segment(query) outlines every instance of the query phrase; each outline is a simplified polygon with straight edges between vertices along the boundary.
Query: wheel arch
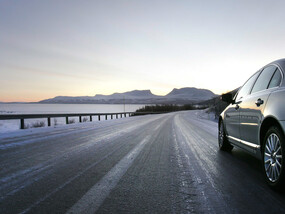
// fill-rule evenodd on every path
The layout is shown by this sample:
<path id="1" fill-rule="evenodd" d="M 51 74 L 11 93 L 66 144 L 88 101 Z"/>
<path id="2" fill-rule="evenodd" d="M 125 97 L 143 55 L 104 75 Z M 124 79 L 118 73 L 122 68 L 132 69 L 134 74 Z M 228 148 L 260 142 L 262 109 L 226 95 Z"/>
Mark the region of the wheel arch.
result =
<path id="1" fill-rule="evenodd" d="M 265 118 L 262 123 L 260 127 L 259 136 L 259 142 L 261 150 L 263 149 L 262 146 L 263 139 L 265 136 L 267 131 L 270 127 L 275 125 L 276 126 L 280 128 L 283 132 L 284 135 L 284 130 L 283 130 L 281 125 L 278 120 L 274 117 L 273 116 L 269 116 Z"/>

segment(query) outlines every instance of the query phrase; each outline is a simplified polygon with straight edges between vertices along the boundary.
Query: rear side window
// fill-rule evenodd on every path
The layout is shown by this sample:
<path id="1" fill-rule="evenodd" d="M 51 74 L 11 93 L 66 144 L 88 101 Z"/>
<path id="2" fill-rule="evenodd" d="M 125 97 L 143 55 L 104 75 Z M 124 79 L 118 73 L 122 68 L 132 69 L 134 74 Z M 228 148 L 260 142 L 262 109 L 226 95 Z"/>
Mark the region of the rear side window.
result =
<path id="1" fill-rule="evenodd" d="M 258 72 L 256 73 L 244 84 L 240 90 L 237 95 L 236 100 L 238 100 L 244 97 L 249 94 L 256 79 L 260 73 L 261 72 Z"/>
<path id="2" fill-rule="evenodd" d="M 267 88 L 272 77 L 277 68 L 275 66 L 271 65 L 271 66 L 266 67 L 259 76 L 253 88 L 251 93 L 254 93 L 263 90 L 267 89 Z"/>
<path id="3" fill-rule="evenodd" d="M 268 88 L 271 88 L 279 86 L 281 82 L 281 77 L 282 79 L 280 71 L 277 67 L 277 69 L 274 74 L 269 84 Z"/>

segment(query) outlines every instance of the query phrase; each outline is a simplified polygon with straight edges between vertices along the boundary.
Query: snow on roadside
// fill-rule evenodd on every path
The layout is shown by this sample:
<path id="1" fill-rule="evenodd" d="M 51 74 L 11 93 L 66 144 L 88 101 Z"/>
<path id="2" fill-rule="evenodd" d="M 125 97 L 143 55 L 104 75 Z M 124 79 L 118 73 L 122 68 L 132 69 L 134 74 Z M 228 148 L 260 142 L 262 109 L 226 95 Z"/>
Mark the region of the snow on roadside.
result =
<path id="1" fill-rule="evenodd" d="M 1 139 L 10 138 L 23 137 L 36 134 L 45 134 L 58 132 L 56 133 L 62 133 L 70 131 L 74 132 L 78 131 L 91 129 L 98 128 L 110 127 L 111 126 L 123 124 L 129 122 L 136 121 L 140 120 L 141 117 L 143 117 L 145 121 L 152 120 L 155 118 L 160 117 L 160 115 L 146 115 L 144 116 L 129 117 L 109 120 L 104 120 L 106 119 L 99 121 L 98 120 L 90 122 L 91 121 L 87 122 L 68 124 L 61 124 L 56 126 L 46 127 L 35 128 L 25 129 L 20 129 L 3 133 L 0 134 L 0 142 L 1 144 Z M 142 121 L 141 121 L 137 124 L 141 124 Z"/>
<path id="2" fill-rule="evenodd" d="M 216 122 L 218 122 L 218 118 L 216 117 L 214 112 L 209 112 L 209 109 L 207 108 L 208 109 L 200 110 L 196 113 L 197 117 L 201 118 L 202 119 L 210 120 Z"/>
<path id="3" fill-rule="evenodd" d="M 20 120 L 18 119 L 14 120 L 0 120 L 0 134 L 5 133 L 7 133 L 17 131 L 20 129 Z M 43 123 L 43 127 L 47 127 L 47 118 L 40 118 L 38 119 L 26 119 L 24 120 L 26 129 L 34 129 L 37 124 L 42 123 Z M 54 127 L 63 126 L 61 125 L 66 125 L 66 121 L 64 117 L 60 117 L 58 118 L 51 118 L 51 126 Z M 70 124 L 79 123 L 79 117 L 69 117 L 69 120 Z M 94 121 L 98 120 L 98 116 L 94 116 L 92 117 L 93 121 Z M 87 118 L 85 120 L 89 121 L 89 117 L 85 116 L 87 117 L 81 117 L 84 122 L 84 118 Z M 109 120 L 112 118 L 111 117 L 109 114 L 107 119 Z M 101 120 L 106 118 L 101 117 Z"/>
<path id="4" fill-rule="evenodd" d="M 188 119 L 195 120 L 197 126 L 202 129 L 215 136 L 219 135 L 218 134 L 218 120 L 212 115 L 207 113 L 207 110 L 194 110 L 193 113 L 186 116 L 186 120 L 188 117 Z"/>
<path id="5" fill-rule="evenodd" d="M 65 123 L 59 123 L 54 126 L 53 122 L 51 127 L 44 126 L 46 127 L 34 128 L 24 129 L 20 130 L 18 125 L 16 129 L 7 129 L 4 131 L 0 131 L 0 144 L 2 139 L 9 138 L 22 137 L 35 134 L 46 134 L 54 132 L 65 132 L 91 129 L 96 127 L 97 128 L 109 127 L 114 125 L 126 123 L 128 121 L 133 121 L 137 120 L 142 117 L 145 119 L 149 118 L 150 120 L 154 115 L 146 115 L 144 116 L 132 117 L 122 118 L 110 120 L 109 117 L 107 121 L 105 118 L 101 118 L 101 121 L 96 120 L 80 123 L 77 120 L 75 123 L 66 125 Z M 201 128 L 212 130 L 213 133 L 216 129 L 216 124 L 217 120 L 215 120 L 214 115 L 210 113 L 210 114 L 205 111 L 207 110 L 195 110 L 193 111 L 187 111 L 187 117 L 194 119 L 200 124 Z M 11 124 L 15 124 L 14 120 L 13 123 Z M 174 112 L 175 114 L 179 112 Z M 9 124 L 6 126 L 9 127 Z M 158 117 L 160 115 L 156 115 Z"/>

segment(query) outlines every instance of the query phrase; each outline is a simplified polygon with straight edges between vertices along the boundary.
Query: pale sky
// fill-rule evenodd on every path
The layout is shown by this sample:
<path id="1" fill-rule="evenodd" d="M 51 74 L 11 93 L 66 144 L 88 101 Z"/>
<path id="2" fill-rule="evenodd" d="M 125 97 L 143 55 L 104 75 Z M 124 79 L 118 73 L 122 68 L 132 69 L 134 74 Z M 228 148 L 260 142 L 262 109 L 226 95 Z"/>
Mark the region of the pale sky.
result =
<path id="1" fill-rule="evenodd" d="M 97 94 L 110 94 L 116 92 L 122 92 L 138 89 L 150 89 L 155 95 L 164 95 L 170 92 L 173 88 L 192 87 L 209 89 L 218 94 L 234 89 L 243 84 L 253 73 L 266 64 L 277 59 L 284 58 L 285 42 L 285 1 L 238 0 L 213 1 L 169 0 L 103 0 L 99 1 L 61 0 L 0 0 L 0 101 L 37 101 L 61 95 L 72 96 L 93 96 Z"/>

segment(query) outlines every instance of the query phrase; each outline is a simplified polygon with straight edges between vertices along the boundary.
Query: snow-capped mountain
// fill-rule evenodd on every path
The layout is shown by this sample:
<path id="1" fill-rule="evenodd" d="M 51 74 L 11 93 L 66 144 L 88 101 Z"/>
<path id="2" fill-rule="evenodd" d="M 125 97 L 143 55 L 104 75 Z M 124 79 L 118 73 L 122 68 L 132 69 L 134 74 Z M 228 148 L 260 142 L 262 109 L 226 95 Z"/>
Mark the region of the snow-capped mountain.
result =
<path id="1" fill-rule="evenodd" d="M 57 97 L 40 101 L 40 103 L 71 103 L 86 104 L 90 103 L 97 104 L 124 104 L 122 103 L 131 104 L 179 104 L 194 103 L 210 99 L 216 96 L 214 93 L 209 90 L 205 89 L 189 88 L 183 88 L 179 89 L 174 89 L 168 94 L 164 96 L 160 96 L 152 94 L 151 90 L 135 90 L 123 93 L 116 93 L 109 95 L 103 95 L 99 94 L 94 96 L 81 96 L 77 97 L 65 96 L 57 96 Z"/>

